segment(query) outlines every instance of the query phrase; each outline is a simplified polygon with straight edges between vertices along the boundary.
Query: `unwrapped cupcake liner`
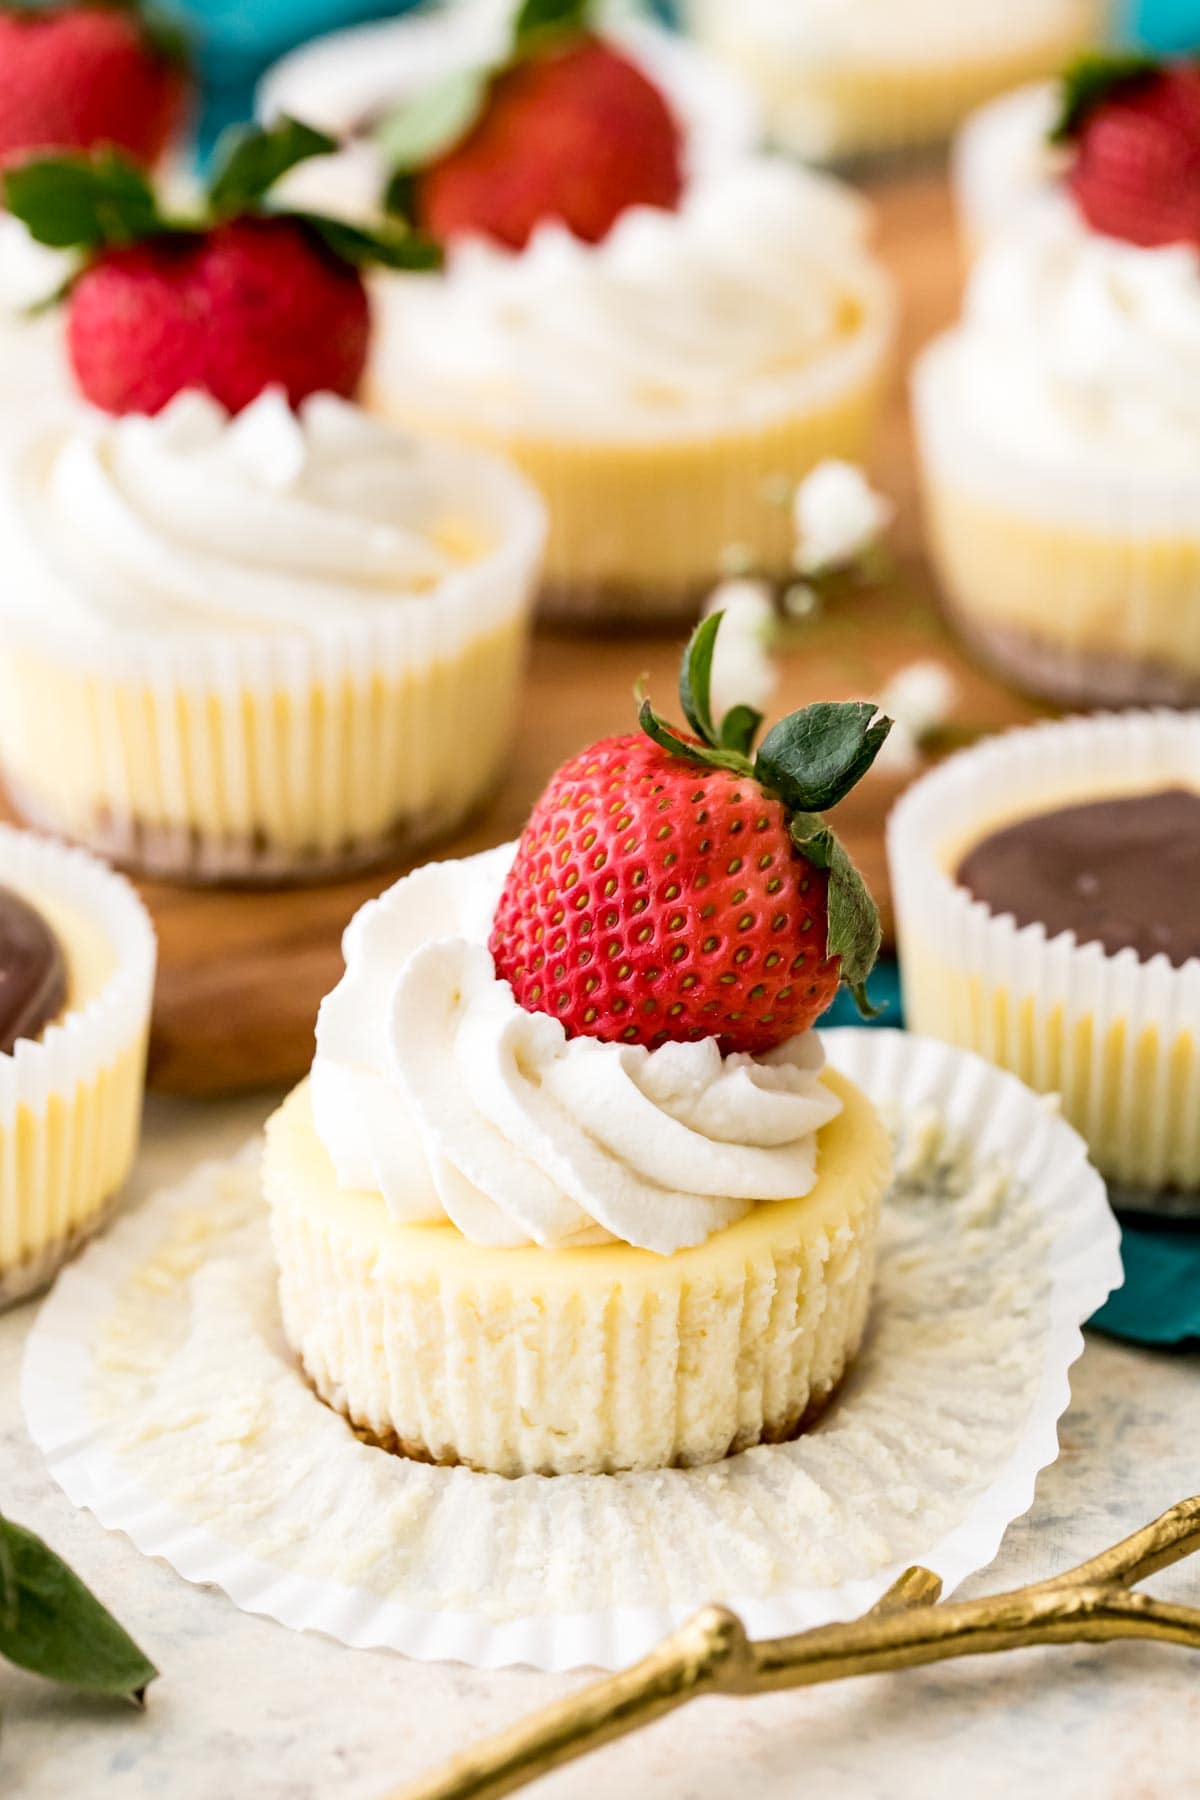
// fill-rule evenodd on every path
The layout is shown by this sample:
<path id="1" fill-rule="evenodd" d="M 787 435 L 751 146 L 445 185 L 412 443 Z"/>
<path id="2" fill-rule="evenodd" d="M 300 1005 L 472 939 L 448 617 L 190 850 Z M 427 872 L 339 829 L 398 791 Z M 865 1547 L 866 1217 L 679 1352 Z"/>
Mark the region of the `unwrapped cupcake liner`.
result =
<path id="1" fill-rule="evenodd" d="M 1117 1228 L 1078 1135 L 1010 1075 L 944 1045 L 894 1032 L 833 1031 L 825 1038 L 832 1062 L 864 1087 L 899 1130 L 897 1186 L 884 1207 L 878 1283 L 867 1338 L 834 1409 L 795 1443 L 755 1448 L 711 1466 L 626 1475 L 505 1478 L 413 1462 L 362 1443 L 314 1396 L 283 1344 L 256 1146 L 236 1162 L 210 1166 L 121 1221 L 62 1277 L 29 1336 L 22 1385 L 27 1425 L 66 1494 L 192 1581 L 218 1585 L 242 1608 L 349 1644 L 489 1667 L 523 1662 L 543 1669 L 626 1665 L 707 1601 L 733 1604 L 755 1637 L 797 1630 L 865 1610 L 914 1561 L 936 1569 L 949 1589 L 993 1558 L 1007 1525 L 1031 1505 L 1037 1472 L 1057 1455 L 1057 1422 L 1069 1399 L 1068 1370 L 1083 1348 L 1080 1326 L 1120 1279 Z"/>
<path id="2" fill-rule="evenodd" d="M 1200 697 L 1200 464 L 1189 475 L 1148 472 L 1135 464 L 1113 475 L 1019 455 L 983 437 L 953 378 L 954 360 L 967 348 L 953 331 L 934 342 L 917 361 L 913 381 L 914 413 L 931 551 L 952 619 L 974 649 L 1021 686 L 1068 704 L 1194 704 Z"/>
<path id="3" fill-rule="evenodd" d="M 227 629 L 111 629 L 84 642 L 57 628 L 54 618 L 0 614 L 0 755 L 9 788 L 27 818 L 152 874 L 195 879 L 310 878 L 356 867 L 449 830 L 483 798 L 499 774 L 512 725 L 545 526 L 542 505 L 524 481 L 495 460 L 448 449 L 437 451 L 458 486 L 464 514 L 496 533 L 495 546 L 424 594 L 380 601 L 359 617 L 332 619 L 321 633 Z"/>
<path id="4" fill-rule="evenodd" d="M 136 1150 L 155 965 L 155 938 L 147 913 L 128 883 L 83 853 L 0 824 L 0 884 L 15 888 L 36 907 L 41 897 L 73 909 L 110 944 L 115 965 L 99 992 L 32 1039 L 19 1039 L 11 1053 L 0 1055 L 0 1308 L 44 1286 L 59 1264 L 100 1224 L 129 1171 Z"/>
<path id="5" fill-rule="evenodd" d="M 762 102 L 771 138 L 781 147 L 810 160 L 829 161 L 922 148 L 944 139 L 973 108 L 1013 87 L 1055 73 L 1071 56 L 1099 38 L 1104 7 L 1099 0 L 1047 0 L 1037 18 L 1007 18 L 998 10 L 991 28 L 966 45 L 961 29 L 950 43 L 923 40 L 916 22 L 903 55 L 890 55 L 875 44 L 862 52 L 822 53 L 818 24 L 802 36 L 800 24 L 783 21 L 775 31 L 758 28 L 726 0 L 685 0 L 684 12 L 703 44 L 744 75 Z"/>
<path id="6" fill-rule="evenodd" d="M 1093 1160 L 1112 1183 L 1141 1197 L 1147 1206 L 1161 1190 L 1200 1190 L 1200 959 L 1174 968 L 1164 954 L 1143 963 L 1131 948 L 1114 955 L 1067 932 L 1050 937 L 1042 925 L 1017 926 L 1011 915 L 998 915 L 953 879 L 958 859 L 984 835 L 1025 815 L 1107 795 L 1196 782 L 1200 774 L 1200 714 L 1149 713 L 1067 720 L 1012 732 L 956 756 L 917 783 L 899 802 L 888 827 L 888 853 L 907 1017 L 914 1029 L 971 1049 L 1017 1074 L 1036 1091 L 1059 1094 L 1065 1115 L 1087 1141 Z"/>
<path id="7" fill-rule="evenodd" d="M 868 452 L 879 412 L 895 331 L 894 294 L 883 272 L 864 262 L 853 296 L 862 313 L 853 335 L 789 378 L 762 384 L 744 396 L 735 418 L 687 415 L 632 423 L 628 432 L 588 428 L 584 421 L 559 432 L 498 413 L 483 396 L 477 413 L 469 410 L 460 393 L 439 395 L 405 379 L 402 363 L 389 379 L 386 353 L 377 359 L 369 391 L 375 410 L 405 426 L 451 434 L 510 457 L 543 495 L 550 519 L 540 615 L 566 625 L 633 625 L 693 620 L 714 584 L 734 566 L 783 580 L 791 573 L 795 539 L 790 500 L 799 481 L 826 457 L 861 462 Z"/>

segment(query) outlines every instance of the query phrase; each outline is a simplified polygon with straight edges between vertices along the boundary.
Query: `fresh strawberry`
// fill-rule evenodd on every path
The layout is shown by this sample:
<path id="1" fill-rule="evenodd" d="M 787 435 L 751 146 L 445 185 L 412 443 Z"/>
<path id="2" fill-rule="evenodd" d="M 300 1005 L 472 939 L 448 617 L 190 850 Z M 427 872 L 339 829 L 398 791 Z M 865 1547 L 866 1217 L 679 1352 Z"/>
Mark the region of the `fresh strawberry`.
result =
<path id="1" fill-rule="evenodd" d="M 751 756 L 762 718 L 745 707 L 733 710 L 718 730 L 710 713 L 709 684 L 719 614 L 700 625 L 685 654 L 679 697 L 695 737 L 675 733 L 643 701 L 640 733 L 601 741 L 558 770 L 532 813 L 496 910 L 490 945 L 496 968 L 526 1010 L 550 1013 L 572 1034 L 646 1045 L 716 1036 L 723 1051 L 764 1052 L 814 1024 L 844 981 L 866 1009 L 865 983 L 879 949 L 879 917 L 864 884 L 820 812 L 840 800 L 870 766 L 890 727 L 870 703 L 812 705 L 780 722 Z"/>
<path id="2" fill-rule="evenodd" d="M 104 145 L 119 148 L 141 165 L 153 165 L 180 131 L 187 89 L 185 70 L 175 46 L 148 30 L 133 8 L 114 0 L 64 4 L 43 8 L 16 7 L 0 10 L 0 165 L 7 166 L 49 149 L 89 149 Z"/>
<path id="3" fill-rule="evenodd" d="M 379 127 L 380 147 L 397 177 L 391 191 L 396 204 L 439 240 L 480 233 L 514 249 L 522 248 L 542 221 L 558 220 L 583 241 L 600 242 L 625 210 L 639 205 L 670 209 L 678 205 L 683 188 L 681 131 L 663 95 L 632 61 L 588 30 L 591 0 L 527 0 L 516 18 L 512 54 L 499 68 L 460 72 L 400 109 Z"/>
<path id="4" fill-rule="evenodd" d="M 1064 115 L 1055 134 L 1058 141 L 1073 141 L 1076 155 L 1065 180 L 1081 212 L 1092 229 L 1146 248 L 1182 242 L 1200 245 L 1200 60 L 1163 66 L 1138 57 L 1110 59 L 1092 58 L 1080 64 L 1067 81 Z"/>
<path id="5" fill-rule="evenodd" d="M 203 388 L 231 412 L 241 410 L 268 386 L 282 386 L 293 406 L 318 389 L 351 397 L 365 367 L 371 318 L 360 264 L 378 260 L 395 267 L 430 267 L 432 248 L 412 235 L 369 233 L 317 215 L 263 211 L 263 196 L 276 179 L 304 158 L 333 150 L 332 140 L 286 119 L 267 132 L 240 129 L 217 156 L 203 216 L 175 222 L 164 217 L 143 175 L 112 152 L 91 160 L 57 158 L 23 164 L 4 178 L 7 202 L 39 241 L 60 249 L 79 248 L 86 260 L 69 288 L 67 334 L 71 362 L 81 390 L 92 403 L 112 413 L 156 413 L 183 388 Z"/>
<path id="6" fill-rule="evenodd" d="M 81 391 L 93 404 L 113 413 L 157 413 L 181 389 L 201 387 L 236 413 L 270 385 L 282 386 L 293 406 L 318 389 L 353 397 L 365 366 L 369 335 L 369 306 L 360 271 L 333 255 L 311 229 L 299 220 L 250 216 L 219 223 L 201 234 L 177 233 L 109 251 L 81 275 L 71 296 L 67 347 Z"/>
<path id="7" fill-rule="evenodd" d="M 669 209 L 677 206 L 682 188 L 680 132 L 662 96 L 637 66 L 604 43 L 589 38 L 524 60 L 496 78 L 482 115 L 466 138 L 415 178 L 416 220 L 433 235 L 445 240 L 469 233 L 484 234 L 513 248 L 523 248 L 539 224 L 551 219 L 563 222 L 575 236 L 592 243 L 603 239 L 623 212 L 636 204 Z"/>

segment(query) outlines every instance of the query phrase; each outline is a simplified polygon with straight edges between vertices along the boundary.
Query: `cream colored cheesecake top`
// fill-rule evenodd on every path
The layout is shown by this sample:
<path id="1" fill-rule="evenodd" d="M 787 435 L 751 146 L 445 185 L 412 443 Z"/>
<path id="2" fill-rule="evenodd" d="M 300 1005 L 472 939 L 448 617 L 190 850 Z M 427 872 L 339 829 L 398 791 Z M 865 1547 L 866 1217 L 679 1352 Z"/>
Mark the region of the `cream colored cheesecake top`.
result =
<path id="1" fill-rule="evenodd" d="M 665 1255 L 696 1244 L 746 1215 L 755 1204 L 804 1197 L 817 1181 L 817 1133 L 842 1107 L 821 1079 L 823 1052 L 815 1033 L 804 1033 L 764 1056 L 721 1055 L 715 1040 L 647 1048 L 567 1036 L 558 1019 L 521 1010 L 508 984 L 498 979 L 486 946 L 493 912 L 514 851 L 512 845 L 463 861 L 427 865 L 363 908 L 345 934 L 346 976 L 321 1007 L 311 1087 L 316 1125 L 343 1188 L 381 1192 L 395 1219 L 405 1223 L 449 1221 L 470 1241 L 496 1247 L 536 1244 L 551 1248 L 620 1241 Z"/>
<path id="2" fill-rule="evenodd" d="M 114 417 L 79 407 L 48 415 L 12 444 L 0 484 L 7 577 L 0 603 L 11 616 L 28 611 L 40 625 L 101 642 L 115 630 L 159 633 L 219 629 L 336 638 L 350 621 L 379 616 L 388 606 L 454 605 L 456 581 L 510 543 L 540 538 L 544 514 L 535 494 L 515 473 L 479 453 L 413 438 L 330 394 L 314 395 L 294 413 L 280 390 L 269 390 L 234 418 L 202 392 L 181 392 L 157 417 Z"/>

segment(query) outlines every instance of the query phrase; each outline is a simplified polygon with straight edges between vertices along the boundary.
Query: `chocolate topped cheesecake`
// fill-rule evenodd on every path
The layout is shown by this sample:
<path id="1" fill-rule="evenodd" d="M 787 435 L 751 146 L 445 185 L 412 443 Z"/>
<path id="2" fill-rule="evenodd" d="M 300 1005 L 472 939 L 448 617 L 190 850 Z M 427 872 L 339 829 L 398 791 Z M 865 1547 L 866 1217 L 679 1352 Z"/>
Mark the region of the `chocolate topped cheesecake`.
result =
<path id="1" fill-rule="evenodd" d="M 1164 1213 L 1200 1212 L 1200 713 L 1162 710 L 1065 719 L 1006 733 L 946 760 L 909 789 L 889 821 L 888 844 L 907 1023 L 914 1031 L 947 1039 L 1013 1071 L 1038 1091 L 1055 1094 L 1121 1205 Z"/>
<path id="2" fill-rule="evenodd" d="M 64 1009 L 67 996 L 66 960 L 57 935 L 41 913 L 12 888 L 0 887 L 0 1053 L 11 1053 L 19 1039 L 35 1039 Z"/>
<path id="3" fill-rule="evenodd" d="M 1035 813 L 988 834 L 970 849 L 957 866 L 957 880 L 996 914 L 1010 915 L 1019 927 L 1041 923 L 1050 937 L 1071 930 L 1080 944 L 1097 943 L 1111 955 L 1131 948 L 1143 962 L 1164 954 L 1177 969 L 1200 953 L 1200 794 L 1179 785 L 1148 793 L 1106 797 Z"/>

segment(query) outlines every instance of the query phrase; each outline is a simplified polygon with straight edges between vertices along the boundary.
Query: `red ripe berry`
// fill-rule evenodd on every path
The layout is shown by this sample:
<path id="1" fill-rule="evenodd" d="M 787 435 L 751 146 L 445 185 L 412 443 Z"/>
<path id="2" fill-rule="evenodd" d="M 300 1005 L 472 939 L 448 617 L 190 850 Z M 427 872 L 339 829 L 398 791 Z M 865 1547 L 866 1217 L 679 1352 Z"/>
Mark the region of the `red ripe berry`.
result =
<path id="1" fill-rule="evenodd" d="M 1182 242 L 1200 245 L 1200 63 L 1181 63 L 1120 83 L 1090 108 L 1075 129 L 1076 157 L 1066 179 L 1085 220 L 1096 230 L 1147 248 Z"/>
<path id="2" fill-rule="evenodd" d="M 677 207 L 683 187 L 681 132 L 662 94 L 633 63 L 604 43 L 589 37 L 518 61 L 495 79 L 482 117 L 455 147 L 414 177 L 417 221 L 435 237 L 445 241 L 466 233 L 482 233 L 517 250 L 523 247 L 541 221 L 557 219 L 584 241 L 600 242 L 625 210 L 637 204 L 668 209 Z"/>
<path id="3" fill-rule="evenodd" d="M 680 697 L 695 736 L 682 737 L 643 704 L 643 733 L 602 740 L 559 769 L 534 809 L 498 903 L 489 944 L 496 968 L 526 1010 L 552 1014 L 569 1033 L 648 1046 L 715 1036 L 724 1052 L 764 1052 L 814 1024 L 845 980 L 865 1007 L 865 981 L 879 948 L 879 922 L 871 897 L 818 810 L 843 798 L 874 758 L 889 729 L 868 702 L 809 707 L 776 725 L 752 760 L 750 750 L 761 719 L 741 708 L 716 727 L 707 691 L 719 616 L 698 627 L 685 657 Z M 831 924 L 830 895 L 837 892 L 837 921 Z"/>
<path id="4" fill-rule="evenodd" d="M 291 218 L 247 215 L 217 224 L 205 232 L 166 234 L 100 253 L 79 278 L 69 299 L 68 342 L 71 361 L 82 392 L 92 403 L 112 413 L 156 413 L 182 388 L 202 387 L 230 411 L 241 410 L 269 385 L 282 386 L 293 406 L 318 389 L 352 397 L 365 367 L 369 335 L 369 304 L 359 270 L 333 256 L 313 230 Z"/>
<path id="5" fill-rule="evenodd" d="M 180 66 L 148 42 L 133 11 L 115 5 L 83 4 L 40 12 L 0 11 L 0 165 L 11 166 L 31 153 L 54 149 L 89 149 L 103 144 L 118 147 L 146 167 L 158 160 L 181 128 L 187 85 Z"/>
<path id="6" fill-rule="evenodd" d="M 701 768 L 669 755 L 647 737 L 635 734 L 598 743 L 558 771 L 533 812 L 498 907 L 491 944 L 498 975 L 509 981 L 521 1006 L 560 1018 L 568 1033 L 650 1045 L 716 1036 L 725 1051 L 761 1052 L 806 1029 L 828 1008 L 839 986 L 839 961 L 826 955 L 828 874 L 811 866 L 793 847 L 782 802 L 731 770 Z"/>

